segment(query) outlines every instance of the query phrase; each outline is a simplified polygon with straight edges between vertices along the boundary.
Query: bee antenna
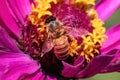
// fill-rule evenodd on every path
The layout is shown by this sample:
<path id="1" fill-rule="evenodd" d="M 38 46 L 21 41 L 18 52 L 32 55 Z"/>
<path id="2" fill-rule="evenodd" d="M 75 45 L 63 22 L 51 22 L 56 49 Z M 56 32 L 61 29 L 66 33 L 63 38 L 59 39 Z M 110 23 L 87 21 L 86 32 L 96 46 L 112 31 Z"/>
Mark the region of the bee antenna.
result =
<path id="1" fill-rule="evenodd" d="M 48 17 L 45 21 L 45 23 L 50 23 L 51 21 L 55 21 L 57 19 L 53 16 Z"/>

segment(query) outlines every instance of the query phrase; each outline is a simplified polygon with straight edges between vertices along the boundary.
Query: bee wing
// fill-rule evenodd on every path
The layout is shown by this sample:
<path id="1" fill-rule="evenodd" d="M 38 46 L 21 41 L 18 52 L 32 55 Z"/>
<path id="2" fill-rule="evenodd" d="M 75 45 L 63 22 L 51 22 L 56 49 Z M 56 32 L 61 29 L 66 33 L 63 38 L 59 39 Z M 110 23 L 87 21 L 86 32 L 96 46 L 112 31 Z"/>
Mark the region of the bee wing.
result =
<path id="1" fill-rule="evenodd" d="M 42 53 L 44 53 L 44 54 L 50 51 L 50 49 L 51 51 L 54 46 L 52 40 L 52 38 L 47 38 L 44 42 L 42 48 Z"/>
<path id="2" fill-rule="evenodd" d="M 70 35 L 71 35 L 77 38 L 78 37 L 83 35 L 87 35 L 88 34 L 88 30 L 86 30 L 86 29 L 81 27 L 79 28 L 68 27 L 67 25 L 67 27 L 65 26 L 64 28 L 67 34 Z"/>
<path id="3" fill-rule="evenodd" d="M 68 34 L 72 32 L 73 28 L 66 26 L 64 26 L 65 32 Z"/>

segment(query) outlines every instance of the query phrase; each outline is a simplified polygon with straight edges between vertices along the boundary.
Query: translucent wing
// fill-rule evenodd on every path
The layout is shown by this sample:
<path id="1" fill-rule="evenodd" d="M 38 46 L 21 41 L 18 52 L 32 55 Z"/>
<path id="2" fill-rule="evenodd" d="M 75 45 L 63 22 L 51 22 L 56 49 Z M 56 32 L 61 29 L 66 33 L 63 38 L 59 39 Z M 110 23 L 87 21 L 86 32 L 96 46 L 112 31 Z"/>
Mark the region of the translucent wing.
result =
<path id="1" fill-rule="evenodd" d="M 76 28 L 65 26 L 64 28 L 67 34 L 70 35 L 75 36 L 73 37 L 78 37 L 83 35 L 87 35 L 88 33 L 88 31 L 83 28 L 79 27 L 81 28 Z"/>
<path id="2" fill-rule="evenodd" d="M 42 53 L 44 54 L 50 51 L 51 51 L 54 46 L 52 40 L 52 38 L 47 38 L 44 42 L 42 48 Z"/>

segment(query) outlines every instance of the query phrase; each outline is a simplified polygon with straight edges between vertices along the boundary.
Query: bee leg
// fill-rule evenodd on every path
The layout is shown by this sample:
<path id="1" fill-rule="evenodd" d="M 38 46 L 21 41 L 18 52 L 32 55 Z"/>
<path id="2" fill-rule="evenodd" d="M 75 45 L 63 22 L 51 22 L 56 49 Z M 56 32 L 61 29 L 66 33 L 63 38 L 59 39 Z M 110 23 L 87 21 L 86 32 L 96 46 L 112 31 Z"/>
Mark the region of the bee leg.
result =
<path id="1" fill-rule="evenodd" d="M 74 37 L 70 35 L 67 35 L 69 43 L 70 41 L 71 43 L 74 39 Z"/>

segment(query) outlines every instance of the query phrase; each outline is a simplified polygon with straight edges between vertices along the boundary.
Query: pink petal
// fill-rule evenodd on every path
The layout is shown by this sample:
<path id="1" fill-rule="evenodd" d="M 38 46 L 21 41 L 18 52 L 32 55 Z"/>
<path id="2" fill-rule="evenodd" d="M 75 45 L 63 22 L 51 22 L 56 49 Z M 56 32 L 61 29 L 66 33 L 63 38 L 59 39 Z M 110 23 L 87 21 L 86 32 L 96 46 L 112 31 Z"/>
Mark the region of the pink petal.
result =
<path id="1" fill-rule="evenodd" d="M 108 38 L 103 44 L 101 48 L 101 53 L 104 54 L 108 52 L 113 49 L 120 49 L 120 36 L 119 38 L 120 34 L 120 24 L 117 25 L 107 30 L 106 34 L 108 37 Z"/>
<path id="2" fill-rule="evenodd" d="M 0 0 L 0 21 L 4 21 L 2 22 L 0 22 L 0 25 L 3 25 L 1 26 L 5 28 L 5 25 L 4 27 L 3 22 L 7 27 L 6 28 L 9 28 L 12 32 L 18 36 L 20 35 L 20 31 L 18 27 L 18 25 L 14 19 L 11 15 L 11 14 L 7 6 L 6 1 L 7 0 Z"/>
<path id="3" fill-rule="evenodd" d="M 30 76 L 30 80 L 32 79 L 34 80 L 38 80 L 45 77 L 46 73 L 45 75 L 42 71 L 40 71 L 39 67 L 40 69 L 40 65 L 27 55 L 21 52 L 17 47 L 15 43 L 16 42 L 12 40 L 7 34 L 3 28 L 0 28 L 0 80 L 15 80 L 22 79 L 27 76 Z M 52 76 L 47 75 L 46 79 L 51 80 L 56 80 L 56 78 L 54 77 L 50 77 Z"/>
<path id="4" fill-rule="evenodd" d="M 1 75 L 0 73 L 1 79 L 2 80 L 17 80 L 21 78 L 21 77 L 29 74 L 33 74 L 35 72 L 40 68 L 39 65 L 28 56 L 22 53 L 18 53 L 8 52 L 0 52 L 0 62 L 1 60 L 0 65 L 0 71 Z"/>
<path id="5" fill-rule="evenodd" d="M 120 50 L 119 48 L 114 58 L 111 63 L 117 62 L 120 58 Z M 120 63 L 120 62 L 119 61 L 119 63 Z"/>
<path id="6" fill-rule="evenodd" d="M 38 72 L 34 75 L 30 75 L 24 78 L 24 80 L 58 80 L 53 76 L 51 76 L 42 72 Z"/>
<path id="7" fill-rule="evenodd" d="M 33 1 L 29 0 L 0 0 L 1 3 L 0 4 L 1 5 L 0 10 L 0 18 L 2 22 L 0 23 L 3 27 L 3 22 L 5 24 L 4 28 L 8 30 L 9 29 L 15 34 L 18 36 L 20 36 L 20 29 L 18 28 L 25 26 L 26 24 L 27 17 L 31 12 L 31 4 L 29 4 Z"/>
<path id="8" fill-rule="evenodd" d="M 87 78 L 92 76 L 100 72 L 101 70 L 102 69 L 103 69 L 110 63 L 114 56 L 115 55 L 101 55 L 97 56 L 91 60 L 91 62 L 81 71 L 74 76 L 77 78 Z"/>
<path id="9" fill-rule="evenodd" d="M 20 51 L 17 46 L 14 40 L 11 38 L 9 36 L 5 31 L 4 29 L 0 27 L 0 48 L 1 46 L 0 50 L 8 50 L 14 52 L 20 52 Z"/>
<path id="10" fill-rule="evenodd" d="M 98 13 L 99 17 L 100 18 L 104 21 L 116 11 L 114 10 L 118 10 L 117 9 L 120 5 L 120 0 L 101 0 L 99 4 L 97 6 L 96 4 L 96 9 Z"/>
<path id="11" fill-rule="evenodd" d="M 27 18 L 23 17 L 23 13 L 21 13 L 18 7 L 19 6 L 21 6 L 17 4 L 17 1 L 19 0 L 7 0 L 6 3 L 11 13 L 11 15 L 15 18 L 15 22 L 16 20 L 18 24 L 19 23 L 21 26 L 25 24 L 25 21 L 23 21 Z M 26 1 L 27 1 L 28 0 L 26 0 Z"/>
<path id="12" fill-rule="evenodd" d="M 120 50 L 118 50 L 114 58 L 108 66 L 102 70 L 101 71 L 100 73 L 104 73 L 113 72 L 120 72 Z"/>
<path id="13" fill-rule="evenodd" d="M 69 64 L 63 61 L 62 62 L 64 66 L 64 70 L 63 68 L 61 75 L 62 73 L 62 76 L 69 78 L 74 77 L 81 69 L 83 65 L 84 60 L 83 57 L 79 57 L 75 62 L 74 65 Z M 79 60 L 79 64 L 78 62 Z"/>
<path id="14" fill-rule="evenodd" d="M 24 19 L 25 18 L 31 13 L 31 7 L 30 0 L 16 0 L 16 2 L 17 6 L 15 7 L 19 7 L 18 8 L 21 13 Z M 10 0 L 10 1 L 11 1 L 12 0 Z M 14 1 L 15 0 L 13 0 L 13 1 Z"/>
<path id="15" fill-rule="evenodd" d="M 16 15 L 16 17 L 18 17 L 18 19 L 21 19 L 22 20 L 23 19 L 24 22 L 29 14 L 31 13 L 31 4 L 30 3 L 31 3 L 30 0 L 7 0 L 9 6 L 8 7 L 10 7 L 13 11 L 15 16 Z M 23 24 L 26 24 L 23 22 Z M 21 19 L 21 18 L 23 18 Z"/>

